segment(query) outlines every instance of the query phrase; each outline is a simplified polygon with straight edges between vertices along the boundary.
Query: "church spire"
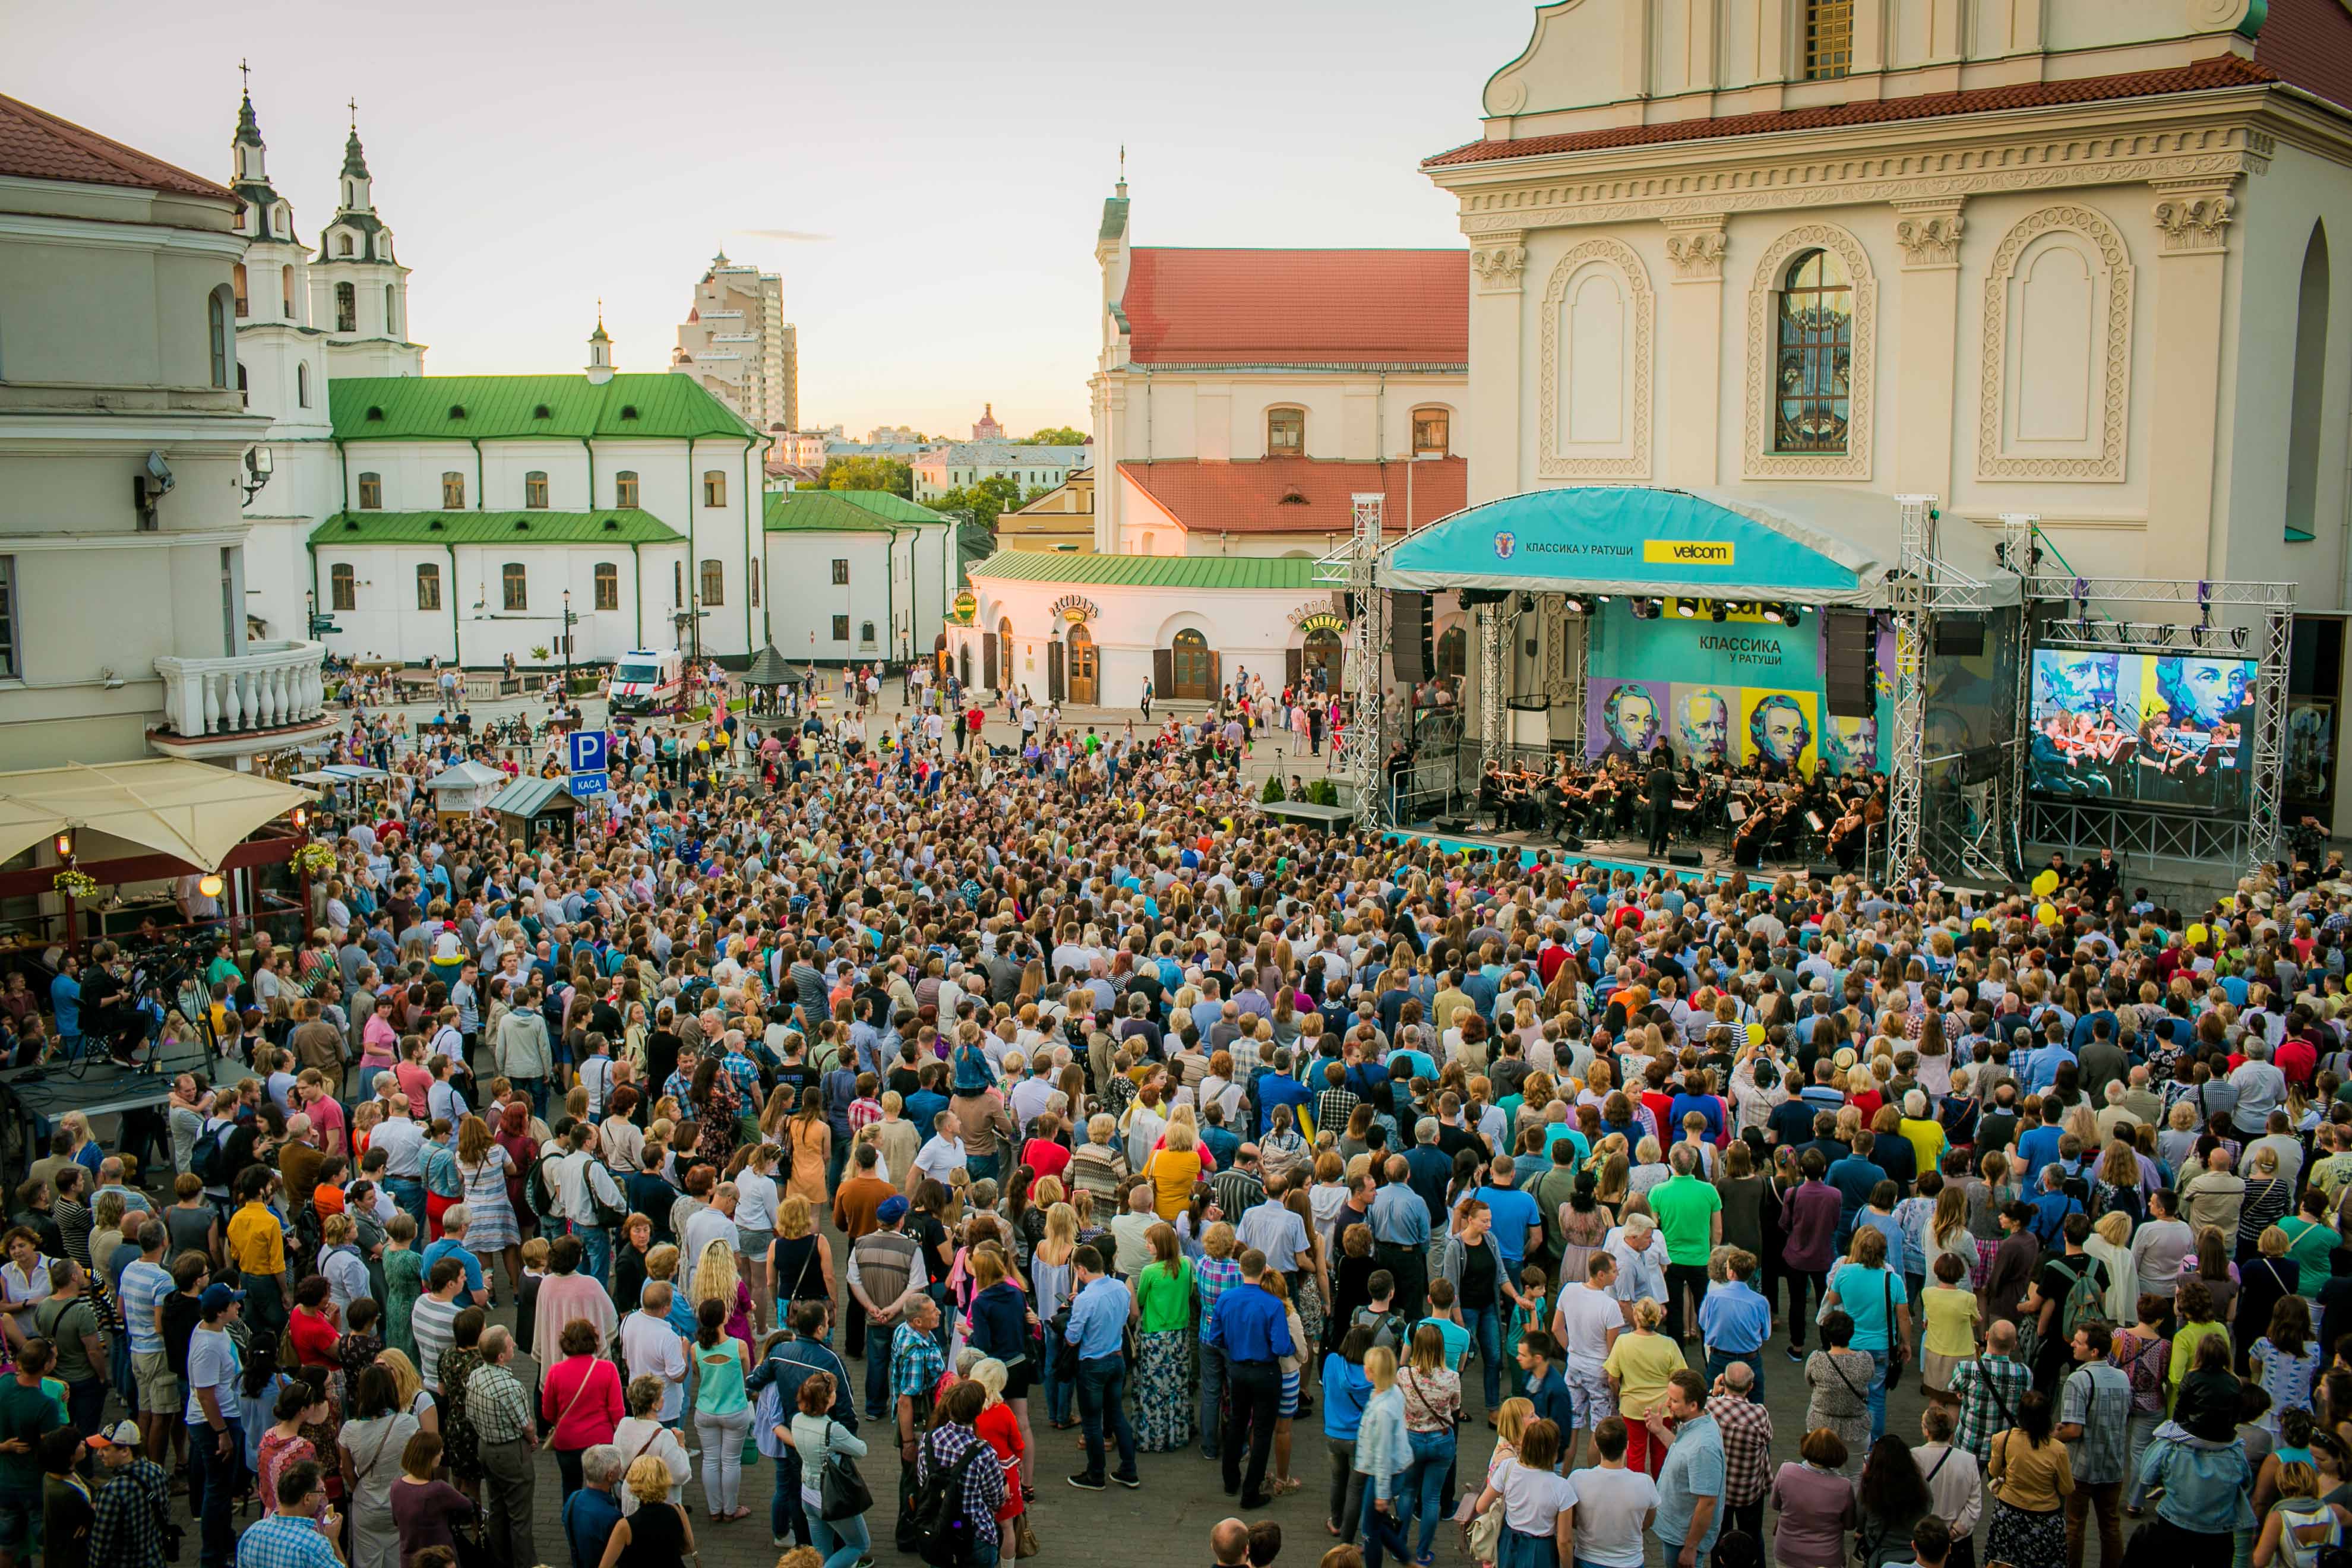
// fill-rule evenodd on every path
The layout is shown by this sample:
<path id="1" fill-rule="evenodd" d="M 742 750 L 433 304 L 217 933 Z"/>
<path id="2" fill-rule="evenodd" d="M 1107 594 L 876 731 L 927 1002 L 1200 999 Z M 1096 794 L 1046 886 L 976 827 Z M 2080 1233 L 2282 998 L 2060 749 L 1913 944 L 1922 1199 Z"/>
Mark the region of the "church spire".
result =
<path id="1" fill-rule="evenodd" d="M 266 150 L 249 89 L 249 68 L 241 60 L 239 68 L 243 86 L 236 126 L 232 142 L 232 187 L 246 205 L 247 211 L 241 222 L 245 232 L 253 238 L 290 239 L 290 217 L 279 195 L 271 185 L 266 169 Z"/>
<path id="2" fill-rule="evenodd" d="M 589 362 L 585 368 L 586 378 L 593 384 L 601 384 L 610 381 L 614 374 L 610 341 L 602 318 L 602 301 L 600 297 L 597 302 L 596 324 L 588 340 Z"/>

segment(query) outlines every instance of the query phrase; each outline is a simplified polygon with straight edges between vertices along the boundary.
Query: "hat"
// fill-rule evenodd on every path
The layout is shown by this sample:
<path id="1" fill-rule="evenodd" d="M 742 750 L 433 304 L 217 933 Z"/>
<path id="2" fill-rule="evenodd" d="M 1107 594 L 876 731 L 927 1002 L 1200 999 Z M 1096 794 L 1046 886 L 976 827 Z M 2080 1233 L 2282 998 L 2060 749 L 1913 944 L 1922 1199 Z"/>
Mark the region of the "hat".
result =
<path id="1" fill-rule="evenodd" d="M 126 1418 L 111 1426 L 102 1427 L 86 1436 L 85 1441 L 90 1447 L 100 1448 L 114 1447 L 137 1447 L 141 1440 L 137 1423 Z"/>
<path id="2" fill-rule="evenodd" d="M 904 1196 L 895 1194 L 882 1201 L 876 1212 L 877 1220 L 887 1226 L 903 1219 L 909 1210 L 909 1204 Z"/>
<path id="3" fill-rule="evenodd" d="M 206 1318 L 212 1317 L 245 1298 L 246 1292 L 224 1283 L 213 1283 L 206 1288 L 200 1298 L 200 1311 Z"/>

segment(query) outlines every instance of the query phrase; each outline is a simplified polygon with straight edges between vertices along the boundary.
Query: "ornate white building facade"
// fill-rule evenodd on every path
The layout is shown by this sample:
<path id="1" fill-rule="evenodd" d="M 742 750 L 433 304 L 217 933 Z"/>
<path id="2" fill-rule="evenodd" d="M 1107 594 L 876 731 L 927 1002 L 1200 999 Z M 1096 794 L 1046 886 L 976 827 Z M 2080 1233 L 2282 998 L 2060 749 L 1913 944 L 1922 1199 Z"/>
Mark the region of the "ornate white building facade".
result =
<path id="1" fill-rule="evenodd" d="M 1765 502 L 1801 483 L 1941 498 L 1942 527 L 1992 528 L 2000 513 L 2032 512 L 2076 574 L 2298 584 L 2295 703 L 2339 700 L 2352 583 L 2352 14 L 2334 0 L 2219 0 L 2120 6 L 2092 0 L 1562 0 L 1538 9 L 1530 45 L 1485 84 L 1482 138 L 1424 161 L 1427 176 L 1455 197 L 1471 250 L 1468 402 L 1474 502 L 1551 485 L 1626 481 L 1748 491 Z"/>

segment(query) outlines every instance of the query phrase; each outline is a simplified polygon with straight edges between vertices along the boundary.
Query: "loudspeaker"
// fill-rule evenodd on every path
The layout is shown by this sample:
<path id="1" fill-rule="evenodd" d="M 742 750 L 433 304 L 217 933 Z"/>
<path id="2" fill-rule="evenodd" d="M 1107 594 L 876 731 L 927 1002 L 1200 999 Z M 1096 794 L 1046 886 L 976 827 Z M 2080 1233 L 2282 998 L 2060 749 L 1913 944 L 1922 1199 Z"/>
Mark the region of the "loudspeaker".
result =
<path id="1" fill-rule="evenodd" d="M 1838 867 L 1828 865 L 1816 865 L 1807 868 L 1806 874 L 1809 879 L 1826 882 L 1844 874 Z"/>
<path id="2" fill-rule="evenodd" d="M 1701 851 L 1694 849 L 1676 849 L 1668 851 L 1667 860 L 1670 865 L 1679 868 L 1698 868 L 1704 863 Z"/>
<path id="3" fill-rule="evenodd" d="M 1982 655 L 1986 627 L 1980 616 L 1937 617 L 1934 626 L 1933 650 L 1937 656 L 1973 657 Z"/>
<path id="4" fill-rule="evenodd" d="M 1868 718 L 1875 713 L 1873 669 L 1874 650 L 1869 614 L 1847 610 L 1832 610 L 1825 615 L 1824 636 L 1825 702 L 1829 717 Z"/>
<path id="5" fill-rule="evenodd" d="M 1430 595 L 1419 592 L 1397 591 L 1391 596 L 1390 625 L 1393 678 L 1402 682 L 1417 683 L 1429 679 L 1433 615 Z"/>
<path id="6" fill-rule="evenodd" d="M 1571 851 L 1582 849 L 1585 846 L 1585 841 L 1574 833 L 1563 833 L 1558 836 L 1556 842 L 1559 848 Z"/>

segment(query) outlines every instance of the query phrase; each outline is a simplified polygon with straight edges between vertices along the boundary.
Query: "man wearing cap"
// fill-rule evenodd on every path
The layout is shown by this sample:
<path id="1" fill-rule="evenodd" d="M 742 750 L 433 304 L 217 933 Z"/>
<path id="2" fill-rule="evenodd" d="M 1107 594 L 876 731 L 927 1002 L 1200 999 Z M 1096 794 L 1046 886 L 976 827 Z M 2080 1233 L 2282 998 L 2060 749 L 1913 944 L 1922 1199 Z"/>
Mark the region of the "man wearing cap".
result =
<path id="1" fill-rule="evenodd" d="M 190 1430 L 190 1510 L 202 1524 L 200 1568 L 226 1568 L 233 1547 L 231 1514 L 242 1467 L 241 1415 L 237 1385 L 243 1362 L 228 1330 L 241 1313 L 244 1292 L 221 1282 L 206 1286 L 199 1300 L 200 1322 L 191 1332 L 187 1355 L 188 1397 L 183 1415 Z M 0 1417 L 0 1433 L 5 1433 L 5 1417 Z"/>
<path id="2" fill-rule="evenodd" d="M 163 1568 L 166 1558 L 164 1531 L 169 1517 L 169 1482 L 161 1466 L 141 1455 L 141 1429 L 127 1419 L 89 1436 L 85 1441 L 97 1458 L 101 1481 L 93 1498 L 94 1517 L 89 1540 L 89 1562 L 115 1568 Z"/>

